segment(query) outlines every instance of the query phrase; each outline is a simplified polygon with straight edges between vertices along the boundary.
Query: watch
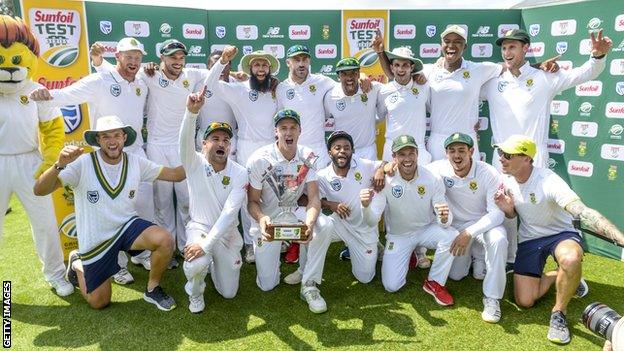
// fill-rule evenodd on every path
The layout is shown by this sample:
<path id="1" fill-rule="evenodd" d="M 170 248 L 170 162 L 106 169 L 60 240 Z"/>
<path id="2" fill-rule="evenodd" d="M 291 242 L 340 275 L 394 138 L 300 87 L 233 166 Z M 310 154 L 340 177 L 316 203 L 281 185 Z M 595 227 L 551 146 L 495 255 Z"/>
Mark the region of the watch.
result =
<path id="1" fill-rule="evenodd" d="M 60 171 L 64 170 L 67 167 L 65 166 L 58 166 L 57 162 L 56 164 L 55 162 L 54 165 L 53 164 L 55 170 Z"/>

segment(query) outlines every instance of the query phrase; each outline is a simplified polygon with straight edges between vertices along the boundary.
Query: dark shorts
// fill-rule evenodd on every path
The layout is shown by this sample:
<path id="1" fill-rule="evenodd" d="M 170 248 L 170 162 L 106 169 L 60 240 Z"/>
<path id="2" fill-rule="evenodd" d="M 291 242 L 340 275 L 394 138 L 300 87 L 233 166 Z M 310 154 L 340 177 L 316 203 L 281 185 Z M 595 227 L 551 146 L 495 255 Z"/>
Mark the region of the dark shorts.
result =
<path id="1" fill-rule="evenodd" d="M 152 222 L 136 217 L 126 223 L 115 236 L 92 249 L 88 252 L 80 255 L 83 265 L 84 275 L 87 288 L 87 293 L 90 293 L 102 284 L 121 269 L 118 263 L 118 252 L 125 251 L 134 256 L 140 254 L 143 250 L 130 250 L 134 242 L 141 233 L 146 229 L 154 225 Z"/>
<path id="2" fill-rule="evenodd" d="M 541 277 L 548 256 L 552 255 L 555 260 L 554 253 L 556 248 L 559 243 L 565 240 L 575 240 L 581 247 L 583 246 L 581 236 L 576 232 L 568 231 L 545 237 L 534 239 L 520 243 L 517 250 L 516 259 L 514 266 L 514 274 L 536 277 Z"/>

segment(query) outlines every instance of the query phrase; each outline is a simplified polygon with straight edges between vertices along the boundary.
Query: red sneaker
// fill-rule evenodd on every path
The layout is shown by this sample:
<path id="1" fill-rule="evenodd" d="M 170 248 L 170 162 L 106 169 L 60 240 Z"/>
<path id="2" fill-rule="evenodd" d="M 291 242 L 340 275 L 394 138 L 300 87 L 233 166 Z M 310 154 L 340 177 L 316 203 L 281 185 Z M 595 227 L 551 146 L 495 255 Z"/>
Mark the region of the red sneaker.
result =
<path id="1" fill-rule="evenodd" d="M 296 243 L 291 243 L 286 253 L 285 258 L 285 262 L 291 264 L 297 263 L 299 259 L 299 256 L 300 244 Z"/>
<path id="2" fill-rule="evenodd" d="M 418 263 L 418 259 L 415 252 L 412 252 L 409 263 L 409 269 L 413 269 L 417 267 Z"/>
<path id="3" fill-rule="evenodd" d="M 435 281 L 426 279 L 423 286 L 423 290 L 433 296 L 436 302 L 441 305 L 445 306 L 449 306 L 454 304 L 454 299 L 448 291 L 445 286 L 441 286 L 440 284 Z"/>

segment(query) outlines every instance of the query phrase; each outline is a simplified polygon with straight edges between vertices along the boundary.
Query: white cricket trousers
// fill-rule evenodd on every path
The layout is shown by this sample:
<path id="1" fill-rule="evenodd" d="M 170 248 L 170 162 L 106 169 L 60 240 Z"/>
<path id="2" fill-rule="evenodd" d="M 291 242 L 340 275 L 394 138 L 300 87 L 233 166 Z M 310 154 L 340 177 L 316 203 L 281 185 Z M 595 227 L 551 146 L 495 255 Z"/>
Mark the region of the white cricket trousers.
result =
<path id="1" fill-rule="evenodd" d="M 434 280 L 444 287 L 454 259 L 450 251 L 450 245 L 459 233 L 454 227 L 444 228 L 436 223 L 432 223 L 416 230 L 406 235 L 399 235 L 387 234 L 381 273 L 383 286 L 389 292 L 395 292 L 405 285 L 411 254 L 417 246 L 421 246 L 431 249 L 435 249 L 435 253 L 427 280 Z"/>
<path id="2" fill-rule="evenodd" d="M 442 159 L 446 159 L 446 151 L 444 147 L 444 141 L 451 135 L 446 133 L 441 134 L 432 132 L 429 137 L 428 142 L 428 149 L 430 153 L 432 158 L 432 162 Z M 473 140 L 474 144 L 474 149 L 473 160 L 478 161 L 480 160 L 480 156 L 479 151 L 476 133 L 473 131 L 468 132 L 464 131 L 457 131 L 460 132 L 465 133 L 471 136 Z"/>
<path id="3" fill-rule="evenodd" d="M 231 231 L 217 241 L 214 246 L 211 255 L 207 254 L 195 259 L 192 261 L 184 261 L 183 265 L 183 269 L 187 279 L 185 286 L 186 293 L 190 296 L 194 296 L 203 295 L 206 285 L 205 278 L 210 268 L 211 276 L 215 288 L 220 295 L 228 299 L 235 297 L 239 286 L 239 277 L 242 260 L 240 252 L 243 244 L 240 236 L 235 226 Z M 187 227 L 187 237 L 189 243 L 197 243 L 210 231 L 210 227 L 190 221 Z"/>
<path id="4" fill-rule="evenodd" d="M 377 241 L 370 243 L 363 241 L 362 238 L 351 233 L 347 229 L 348 224 L 342 219 L 331 216 L 327 216 L 320 214 L 315 225 L 316 235 L 315 239 L 309 243 L 307 261 L 304 268 L 302 284 L 311 281 L 321 285 L 326 254 L 331 242 L 342 241 L 348 246 L 351 257 L 352 273 L 357 280 L 363 283 L 369 283 L 374 278 L 378 252 Z"/>
<path id="5" fill-rule="evenodd" d="M 507 249 L 508 245 L 506 232 L 504 227 L 501 225 L 493 228 L 488 231 L 475 235 L 464 255 L 455 257 L 449 276 L 450 279 L 458 281 L 467 276 L 471 264 L 472 248 L 478 245 L 484 248 L 485 252 L 486 274 L 483 283 L 483 292 L 486 297 L 497 299 L 502 299 L 506 284 L 506 278 L 505 265 L 507 257 Z M 469 225 L 457 225 L 456 228 L 465 228 Z"/>
<path id="6" fill-rule="evenodd" d="M 154 182 L 154 206 L 155 214 L 154 216 L 156 224 L 166 229 L 174 237 L 179 251 L 183 249 L 186 243 L 186 226 L 190 219 L 189 212 L 189 200 L 188 189 L 186 180 L 179 182 L 171 182 L 158 180 Z M 178 145 L 156 145 L 147 143 L 147 157 L 154 163 L 168 167 L 177 167 L 181 165 Z M 175 193 L 176 205 L 174 205 L 174 195 Z"/>
<path id="7" fill-rule="evenodd" d="M 15 193 L 22 204 L 30 220 L 32 234 L 38 256 L 43 265 L 42 271 L 47 282 L 64 277 L 65 270 L 57 223 L 51 195 L 41 196 L 35 196 L 33 189 L 35 181 L 34 174 L 42 162 L 42 158 L 37 150 L 28 153 L 13 155 L 0 155 L 0 173 L 3 179 L 0 183 L 0 239 L 2 235 L 4 218 L 12 193 Z"/>

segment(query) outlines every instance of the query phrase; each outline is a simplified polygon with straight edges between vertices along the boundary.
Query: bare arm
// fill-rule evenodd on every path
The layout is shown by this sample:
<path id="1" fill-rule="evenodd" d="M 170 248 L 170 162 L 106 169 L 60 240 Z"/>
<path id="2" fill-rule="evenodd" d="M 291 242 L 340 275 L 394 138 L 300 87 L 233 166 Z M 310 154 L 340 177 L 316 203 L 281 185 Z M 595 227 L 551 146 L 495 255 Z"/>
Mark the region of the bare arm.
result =
<path id="1" fill-rule="evenodd" d="M 372 44 L 372 47 L 378 55 L 379 59 L 381 65 L 385 75 L 387 76 L 388 80 L 393 80 L 394 76 L 391 70 L 390 61 L 385 53 L 384 48 L 382 32 L 378 29 L 376 33 L 376 36 Z"/>
<path id="2" fill-rule="evenodd" d="M 306 216 L 305 223 L 308 227 L 306 231 L 307 237 L 309 241 L 312 237 L 312 232 L 318 216 L 320 212 L 321 203 L 319 195 L 319 190 L 317 181 L 313 181 L 306 184 L 306 189 L 308 201 L 306 208 Z"/>
<path id="3" fill-rule="evenodd" d="M 76 160 L 84 151 L 84 149 L 72 145 L 68 145 L 63 148 L 60 153 L 57 161 L 42 174 L 36 181 L 33 190 L 35 195 L 40 196 L 48 195 L 58 188 L 62 186 L 61 182 L 58 177 L 60 172 L 57 168 L 63 169 L 70 163 Z"/>
<path id="4" fill-rule="evenodd" d="M 624 234 L 611 222 L 596 210 L 588 207 L 580 200 L 575 200 L 566 206 L 565 210 L 574 216 L 580 218 L 582 226 L 584 226 L 594 232 L 611 240 L 621 246 L 624 246 Z"/>
<path id="5" fill-rule="evenodd" d="M 168 167 L 163 167 L 157 179 L 160 180 L 175 182 L 179 182 L 185 180 L 186 178 L 185 170 L 184 170 L 183 166 L 179 166 L 174 168 Z"/>

